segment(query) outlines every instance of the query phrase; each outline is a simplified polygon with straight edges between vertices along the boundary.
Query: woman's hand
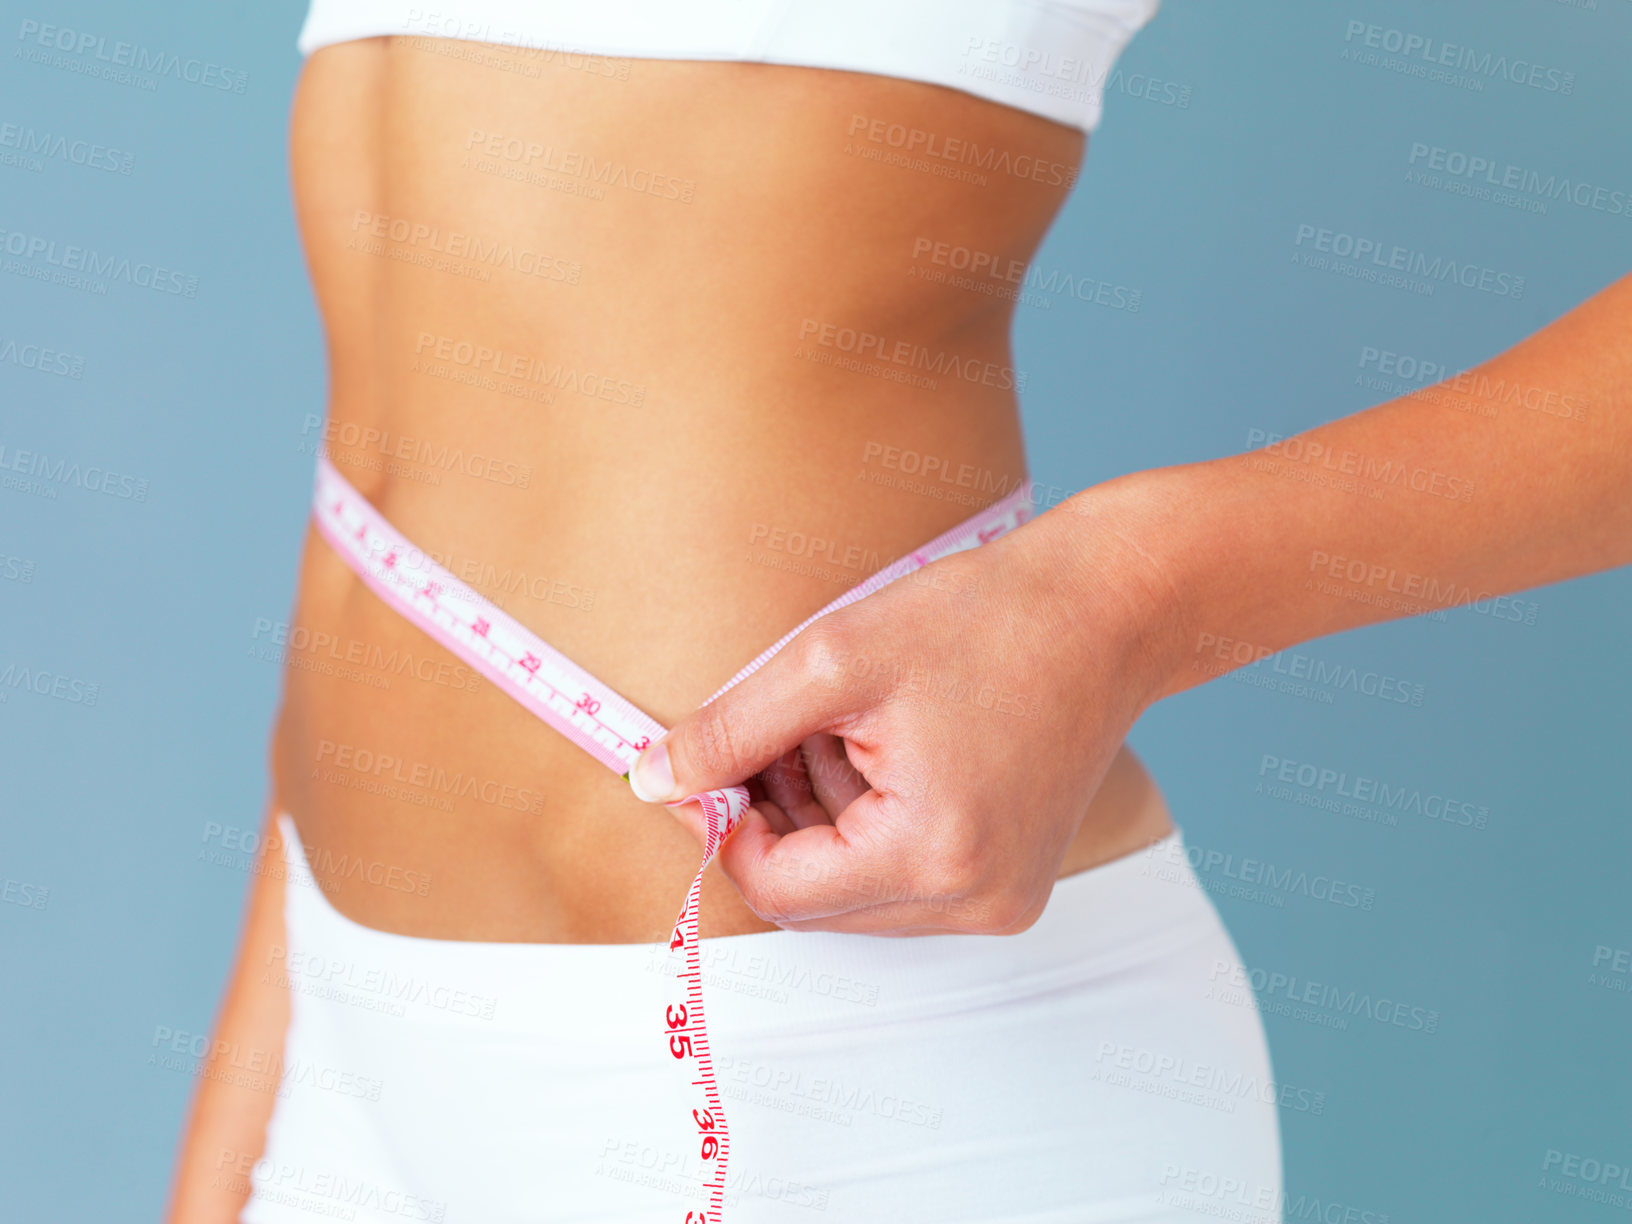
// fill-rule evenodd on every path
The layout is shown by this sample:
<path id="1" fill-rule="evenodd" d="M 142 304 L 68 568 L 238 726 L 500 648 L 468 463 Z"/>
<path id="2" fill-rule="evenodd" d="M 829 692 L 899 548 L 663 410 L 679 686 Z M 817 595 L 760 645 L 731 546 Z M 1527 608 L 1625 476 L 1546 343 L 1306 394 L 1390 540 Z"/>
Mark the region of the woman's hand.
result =
<path id="1" fill-rule="evenodd" d="M 1082 493 L 1008 537 L 936 563 L 812 624 L 759 672 L 684 721 L 636 764 L 637 794 L 669 801 L 743 780 L 782 760 L 764 783 L 764 799 L 720 851 L 723 866 L 756 913 L 785 927 L 880 933 L 1020 932 L 1039 916 L 1071 838 L 1127 729 L 1149 703 L 1313 637 L 1632 563 L 1632 276 L 1625 277 L 1499 357 L 1441 383 L 1241 456 L 1127 475 Z M 799 748 L 809 794 L 790 753 Z"/>
<path id="2" fill-rule="evenodd" d="M 1113 531 L 1086 532 L 1075 501 L 990 544 L 940 560 L 811 625 L 760 670 L 679 724 L 640 760 L 632 778 L 643 799 L 668 801 L 761 775 L 754 807 L 720 852 L 721 866 L 758 916 L 787 928 L 887 934 L 1016 933 L 1036 922 L 1091 799 L 1131 725 L 1164 685 L 1174 635 L 1168 590 L 1148 562 Z M 694 804 L 673 809 L 700 837 L 701 822 Z M 1084 537 L 1103 536 L 1104 547 L 1083 548 Z"/>

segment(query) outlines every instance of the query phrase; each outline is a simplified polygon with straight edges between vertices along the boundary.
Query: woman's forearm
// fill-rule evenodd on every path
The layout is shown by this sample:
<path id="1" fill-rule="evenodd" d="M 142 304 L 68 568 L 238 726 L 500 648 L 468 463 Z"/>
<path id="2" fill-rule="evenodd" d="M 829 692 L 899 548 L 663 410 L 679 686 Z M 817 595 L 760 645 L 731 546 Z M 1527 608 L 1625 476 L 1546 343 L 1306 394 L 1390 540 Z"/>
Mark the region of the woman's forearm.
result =
<path id="1" fill-rule="evenodd" d="M 1088 490 L 1061 506 L 1055 530 L 1074 533 L 1084 555 L 1106 557 L 1103 534 L 1116 536 L 1115 556 L 1136 559 L 1140 584 L 1158 589 L 1169 613 L 1160 629 L 1166 681 L 1153 696 L 1172 694 L 1314 636 L 1492 597 L 1632 562 L 1632 278 L 1628 276 L 1493 360 L 1439 384 L 1243 455 L 1133 475 Z"/>
<path id="2" fill-rule="evenodd" d="M 267 1123 L 272 1115 L 283 1062 L 282 1055 L 290 1008 L 287 990 L 267 975 L 273 949 L 285 943 L 283 905 L 285 885 L 282 840 L 269 812 L 255 864 L 240 946 L 212 1037 L 211 1049 L 195 1095 L 176 1166 L 167 1224 L 226 1224 L 237 1220 L 251 1189 L 249 1172 L 263 1153 Z M 243 1072 L 246 1063 L 257 1068 L 255 1075 Z"/>

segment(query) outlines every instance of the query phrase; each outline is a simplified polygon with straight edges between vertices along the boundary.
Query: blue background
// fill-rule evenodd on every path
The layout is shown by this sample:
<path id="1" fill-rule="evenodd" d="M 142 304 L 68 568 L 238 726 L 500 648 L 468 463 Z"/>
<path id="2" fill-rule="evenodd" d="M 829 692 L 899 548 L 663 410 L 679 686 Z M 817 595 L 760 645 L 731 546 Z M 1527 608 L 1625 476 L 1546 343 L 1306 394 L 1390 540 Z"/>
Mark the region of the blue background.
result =
<path id="1" fill-rule="evenodd" d="M 0 489 L 0 670 L 10 663 L 69 678 L 61 700 L 10 687 L 1 703 L 0 992 L 0 1213 L 17 1220 L 138 1219 L 159 1212 L 192 1079 L 148 1064 L 158 1027 L 206 1033 L 235 938 L 246 873 L 198 859 L 205 824 L 257 825 L 280 669 L 253 654 L 256 619 L 282 620 L 290 602 L 312 466 L 301 423 L 325 398 L 323 343 L 291 216 L 285 134 L 301 5 L 123 4 L 4 4 L 0 120 L 128 153 L 129 174 L 46 158 L 41 166 L 0 165 L 0 228 L 155 262 L 199 279 L 194 298 L 114 283 L 105 296 L 30 279 L 32 261 L 1 253 L 0 340 L 60 348 L 77 377 L 0 362 L 0 442 L 148 481 L 145 501 L 61 486 L 56 499 Z M 1632 948 L 1627 763 L 1632 756 L 1632 573 L 1623 570 L 1532 591 L 1534 625 L 1466 609 L 1328 638 L 1155 707 L 1134 733 L 1193 845 L 1340 876 L 1376 891 L 1369 912 L 1288 899 L 1283 909 L 1221 895 L 1218 903 L 1249 964 L 1438 1012 L 1433 1034 L 1350 1016 L 1346 1029 L 1272 1013 L 1266 1018 L 1280 1080 L 1325 1094 L 1323 1113 L 1284 1110 L 1288 1200 L 1409 1221 L 1592 1221 L 1620 1214 L 1543 1175 L 1550 1150 L 1632 1165 L 1632 981 L 1589 982 L 1595 947 Z M 1632 216 L 1551 199 L 1542 214 L 1406 182 L 1418 143 L 1632 192 L 1632 1 L 1467 0 L 1216 4 L 1171 0 L 1124 56 L 1080 184 L 1037 264 L 1139 291 L 1137 312 L 1044 291 L 1019 309 L 1016 336 L 1035 477 L 1069 490 L 1130 470 L 1244 451 L 1252 429 L 1290 434 L 1392 396 L 1355 383 L 1367 347 L 1464 368 L 1509 346 L 1632 268 Z M 1429 297 L 1298 265 L 1298 225 L 1322 226 L 1525 276 L 1519 299 L 1440 283 Z M 147 44 L 248 73 L 241 94 L 163 78 L 151 92 L 17 56 L 25 18 Z M 1393 828 L 1258 793 L 1265 755 L 1378 779 L 1488 808 L 1486 829 L 1461 828 L 1406 812 Z M 1354 61 L 1353 20 L 1573 72 L 1569 94 L 1486 77 L 1476 90 Z M 1322 697 L 1262 687 L 1296 654 L 1423 686 L 1420 709 L 1328 684 Z"/>

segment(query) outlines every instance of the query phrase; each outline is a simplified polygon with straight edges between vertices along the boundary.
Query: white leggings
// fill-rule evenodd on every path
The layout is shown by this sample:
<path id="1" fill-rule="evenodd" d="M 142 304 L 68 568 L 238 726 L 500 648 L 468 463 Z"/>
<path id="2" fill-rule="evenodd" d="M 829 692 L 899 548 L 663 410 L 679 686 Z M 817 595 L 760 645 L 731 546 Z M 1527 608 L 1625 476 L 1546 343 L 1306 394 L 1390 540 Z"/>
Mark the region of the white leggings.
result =
<path id="1" fill-rule="evenodd" d="M 1220 989 L 1238 976 L 1239 956 L 1173 834 L 1154 847 L 1059 881 L 1042 919 L 1020 936 L 879 937 L 776 931 L 703 941 L 709 1027 L 732 1140 L 724 1219 L 730 1224 L 921 1224 L 1213 1220 L 1254 1199 L 1253 1224 L 1278 1220 L 1281 1175 L 1276 1096 L 1262 1026 L 1250 993 Z M 316 887 L 292 821 L 284 815 L 286 944 L 263 970 L 292 991 L 282 1084 L 263 1159 L 222 1170 L 252 1183 L 245 1224 L 345 1219 L 381 1224 L 420 1220 L 478 1224 L 603 1221 L 680 1224 L 701 1207 L 701 1169 L 675 1116 L 682 1093 L 658 1023 L 668 955 L 662 946 L 504 944 L 422 939 L 379 932 L 343 917 Z M 1228 1201 L 1206 1187 L 1235 1186 Z"/>

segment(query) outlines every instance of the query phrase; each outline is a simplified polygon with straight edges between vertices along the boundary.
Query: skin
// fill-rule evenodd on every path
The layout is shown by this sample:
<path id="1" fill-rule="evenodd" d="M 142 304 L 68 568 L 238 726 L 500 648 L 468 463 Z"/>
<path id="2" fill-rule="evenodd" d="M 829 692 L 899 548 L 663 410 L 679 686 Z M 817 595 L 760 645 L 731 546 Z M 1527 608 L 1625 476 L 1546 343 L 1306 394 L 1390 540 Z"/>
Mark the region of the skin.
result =
<path id="1" fill-rule="evenodd" d="M 249 889 L 234 970 L 223 995 L 215 1022 L 210 1055 L 206 1057 L 177 1159 L 167 1220 L 179 1224 L 235 1221 L 249 1193 L 248 1171 L 263 1152 L 267 1122 L 272 1114 L 290 1008 L 288 992 L 268 969 L 277 963 L 276 949 L 287 945 L 283 914 L 284 885 L 281 843 L 269 809 Z M 244 1066 L 270 1066 L 266 1074 L 243 1074 Z"/>
<path id="2" fill-rule="evenodd" d="M 1632 562 L 1632 278 L 1624 278 L 1497 358 L 1445 382 L 1246 455 L 1134 474 L 1088 490 L 992 545 L 929 566 L 988 596 L 951 623 L 917 585 L 899 584 L 828 617 L 747 681 L 688 718 L 643 756 L 635 775 L 645 795 L 668 801 L 741 778 L 815 734 L 838 736 L 857 772 L 833 803 L 791 812 L 763 803 L 724 844 L 721 865 L 757 913 L 787 928 L 905 935 L 953 930 L 998 934 L 1024 931 L 1041 913 L 1083 801 L 1133 721 L 1153 702 L 1315 636 L 1524 589 Z M 892 677 L 917 672 L 1034 694 L 1046 713 L 1040 730 L 919 702 Z M 848 684 L 849 659 L 886 655 L 900 666 L 873 683 Z M 674 810 L 695 831 L 694 805 Z"/>
<path id="3" fill-rule="evenodd" d="M 999 268 L 1024 268 L 1064 200 L 1085 150 L 1082 132 L 949 89 L 863 74 L 751 64 L 581 60 L 441 39 L 371 38 L 320 49 L 305 63 L 290 115 L 294 204 L 328 349 L 327 426 L 310 420 L 299 441 L 310 455 L 321 442 L 340 471 L 401 531 L 532 630 L 667 726 L 680 720 L 767 646 L 871 572 L 997 501 L 1026 478 L 1009 339 L 1013 300 L 984 290 L 1013 283 L 990 275 L 953 285 L 949 251 L 979 252 Z M 688 831 L 381 603 L 313 530 L 306 533 L 287 638 L 284 695 L 272 741 L 272 808 L 292 814 L 327 901 L 355 922 L 391 932 L 439 939 L 592 943 L 664 939 L 699 857 Z M 1076 872 L 1136 850 L 1172 828 L 1161 794 L 1125 747 L 1099 748 L 1068 834 L 1055 835 L 1053 874 Z M 247 1193 L 212 1184 L 222 1150 L 258 1157 L 274 1100 L 203 1077 L 180 1158 L 171 1220 L 227 1221 Z M 260 972 L 282 910 L 282 883 L 262 876 L 214 1038 L 225 1047 L 281 1049 L 289 1002 L 266 996 Z M 988 169 L 979 183 L 880 161 L 892 123 L 1019 160 L 1027 175 Z M 797 763 L 754 785 L 797 813 L 855 781 L 820 739 Z M 975 476 L 952 500 L 886 482 L 885 448 L 918 453 Z M 713 868 L 703 892 L 704 937 L 775 929 Z M 888 337 L 882 348 L 944 361 L 931 386 L 877 375 L 912 370 L 875 352 L 868 372 L 849 368 L 839 328 Z M 531 362 L 534 372 L 578 371 L 578 381 L 505 378 L 460 358 L 464 342 Z M 638 172 L 644 191 L 611 184 L 589 194 L 584 158 Z M 975 607 L 970 595 L 924 588 L 932 619 Z M 834 542 L 813 564 L 785 543 L 790 534 Z M 467 239 L 525 256 L 484 261 Z"/>
<path id="4" fill-rule="evenodd" d="M 471 61 L 438 39 L 372 39 L 323 49 L 307 63 L 292 111 L 291 169 L 300 226 L 329 344 L 330 388 L 328 454 L 358 490 L 411 539 L 666 726 L 697 707 L 747 660 L 875 568 L 948 529 L 1019 483 L 1025 472 L 1008 336 L 1012 301 L 923 279 L 939 266 L 912 253 L 922 238 L 1025 262 L 1063 201 L 1083 150 L 1082 132 L 953 91 L 859 74 L 755 65 L 629 61 L 626 80 L 517 52 L 539 76 Z M 431 879 L 429 893 L 340 881 L 321 858 L 312 865 L 343 913 L 367 926 L 434 938 L 543 942 L 637 942 L 663 937 L 696 863 L 685 831 L 642 806 L 623 782 L 489 684 L 475 684 L 453 658 L 369 591 L 313 530 L 307 534 L 293 623 L 333 647 L 291 650 L 274 750 L 276 794 L 309 846 Z M 865 160 L 853 148 L 888 148 L 849 134 L 857 116 L 947 133 L 1056 168 L 1052 181 L 996 174 L 983 186 Z M 820 336 L 828 323 L 953 357 L 996 375 L 911 386 L 833 365 Z M 542 254 L 578 281 L 495 268 L 486 279 L 427 269 L 404 258 L 429 246 L 372 237 L 396 221 Z M 1061 870 L 1079 870 L 1137 847 L 1169 827 L 1158 796 L 1130 755 L 1118 764 L 1126 780 Z M 609 397 L 543 384 L 552 402 L 471 386 L 463 342 L 612 380 Z M 869 443 L 939 456 L 989 476 L 970 505 L 857 479 L 884 470 L 865 460 Z M 596 199 L 495 174 L 554 164 L 579 153 L 683 183 L 690 202 L 613 187 Z M 704 936 L 771 929 L 722 878 L 704 893 Z M 835 561 L 810 574 L 809 558 L 774 545 L 789 533 L 834 541 Z M 419 443 L 509 465 L 477 475 L 418 455 Z M 433 773 L 479 781 L 473 796 L 412 782 Z M 525 165 L 504 157 L 509 139 L 553 150 Z M 433 802 L 379 793 L 380 780 Z"/>

